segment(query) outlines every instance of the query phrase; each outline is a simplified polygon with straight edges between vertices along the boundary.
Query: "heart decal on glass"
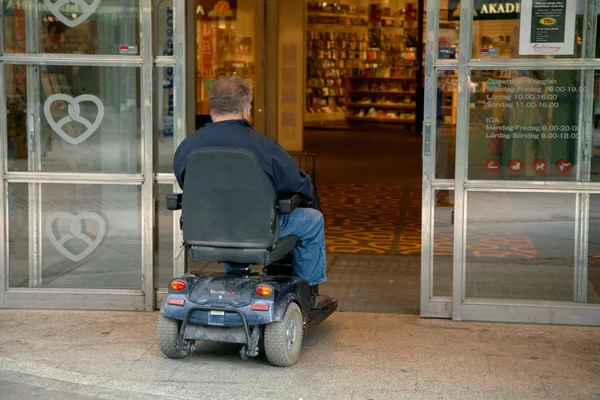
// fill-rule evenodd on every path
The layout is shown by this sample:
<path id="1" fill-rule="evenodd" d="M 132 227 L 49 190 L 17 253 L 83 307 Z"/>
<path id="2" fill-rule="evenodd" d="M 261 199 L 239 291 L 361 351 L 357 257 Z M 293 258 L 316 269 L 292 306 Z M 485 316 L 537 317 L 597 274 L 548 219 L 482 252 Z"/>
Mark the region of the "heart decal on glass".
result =
<path id="1" fill-rule="evenodd" d="M 78 145 L 90 137 L 98 128 L 102 122 L 104 117 L 104 106 L 102 102 L 98 97 L 91 95 L 81 95 L 74 98 L 65 94 L 55 94 L 48 97 L 44 104 L 44 113 L 47 121 L 50 126 L 59 136 L 72 145 Z M 98 107 L 98 113 L 93 123 L 81 115 L 81 110 L 80 103 L 87 101 L 92 102 Z M 68 115 L 56 122 L 51 112 L 51 105 L 57 101 L 64 101 L 68 103 Z M 72 122 L 78 122 L 86 127 L 86 131 L 77 137 L 73 137 L 65 132 L 63 128 L 65 125 Z"/>
<path id="2" fill-rule="evenodd" d="M 81 261 L 87 257 L 94 251 L 95 251 L 104 239 L 106 232 L 106 225 L 104 219 L 98 214 L 91 212 L 84 212 L 76 215 L 66 212 L 56 212 L 49 216 L 46 222 L 46 232 L 50 241 L 57 250 L 65 257 L 75 262 Z M 55 232 L 54 227 L 55 222 L 61 219 L 66 219 L 70 222 L 69 227 L 69 232 L 61 236 L 59 232 Z M 95 221 L 98 225 L 98 231 L 94 239 L 88 233 L 83 231 L 85 219 Z M 71 249 L 66 246 L 67 242 L 74 239 L 78 239 L 84 242 L 87 246 L 83 251 L 76 253 Z"/>
<path id="3" fill-rule="evenodd" d="M 64 24 L 72 28 L 77 26 L 88 19 L 96 10 L 101 0 L 93 0 L 90 4 L 84 0 L 58 0 L 54 2 L 51 0 L 44 0 L 44 2 L 50 12 L 59 20 Z M 70 3 L 75 4 L 81 9 L 82 13 L 75 18 L 71 18 L 60 11 L 61 7 Z M 74 13 L 73 15 L 78 15 Z"/>

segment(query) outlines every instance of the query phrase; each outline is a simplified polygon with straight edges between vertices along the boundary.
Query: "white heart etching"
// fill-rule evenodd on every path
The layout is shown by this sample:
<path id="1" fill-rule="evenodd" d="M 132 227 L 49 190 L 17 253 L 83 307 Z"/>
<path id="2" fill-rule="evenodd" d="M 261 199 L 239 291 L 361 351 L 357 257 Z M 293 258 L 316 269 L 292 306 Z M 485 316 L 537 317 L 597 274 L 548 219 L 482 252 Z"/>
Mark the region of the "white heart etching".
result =
<path id="1" fill-rule="evenodd" d="M 76 145 L 81 143 L 90 137 L 98 128 L 102 122 L 104 117 L 104 106 L 102 102 L 98 97 L 91 95 L 81 95 L 74 98 L 65 94 L 55 94 L 48 97 L 44 104 L 44 113 L 47 121 L 50 126 L 59 136 L 72 145 Z M 56 122 L 51 112 L 51 105 L 57 101 L 64 101 L 68 103 L 68 115 Z M 81 115 L 81 110 L 80 103 L 88 101 L 92 102 L 97 106 L 98 110 L 97 115 L 93 123 Z M 74 137 L 66 133 L 63 128 L 67 124 L 73 122 L 78 122 L 86 127 L 86 131 L 77 137 Z"/>
<path id="2" fill-rule="evenodd" d="M 76 215 L 66 212 L 56 212 L 49 216 L 46 222 L 46 232 L 51 242 L 54 246 L 62 255 L 75 262 L 81 261 L 91 254 L 95 250 L 96 250 L 105 237 L 106 231 L 106 225 L 104 219 L 98 214 L 91 212 L 84 212 Z M 61 236 L 57 236 L 54 229 L 54 223 L 60 219 L 65 219 L 69 220 L 69 232 Z M 84 242 L 87 246 L 84 250 L 77 254 L 65 246 L 68 240 L 78 239 Z M 95 221 L 98 225 L 98 231 L 94 239 L 87 233 L 83 231 L 84 224 L 81 223 L 87 219 Z"/>
<path id="3" fill-rule="evenodd" d="M 77 26 L 88 19 L 94 11 L 95 12 L 101 0 L 93 0 L 91 4 L 83 0 L 59 0 L 53 3 L 52 0 L 44 0 L 44 2 L 50 12 L 59 20 L 64 24 L 72 28 Z M 78 17 L 71 19 L 60 11 L 61 7 L 70 3 L 78 5 L 82 12 Z M 77 13 L 73 13 L 73 15 L 77 15 Z"/>

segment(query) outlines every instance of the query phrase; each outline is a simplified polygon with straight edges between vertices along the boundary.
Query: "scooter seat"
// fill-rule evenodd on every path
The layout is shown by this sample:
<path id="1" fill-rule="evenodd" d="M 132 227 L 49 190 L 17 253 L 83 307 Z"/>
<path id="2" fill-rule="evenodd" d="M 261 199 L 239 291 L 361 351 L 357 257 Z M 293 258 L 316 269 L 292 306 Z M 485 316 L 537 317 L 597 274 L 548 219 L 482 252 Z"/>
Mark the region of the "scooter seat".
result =
<path id="1" fill-rule="evenodd" d="M 216 262 L 225 262 L 249 264 L 262 265 L 268 265 L 284 257 L 288 254 L 293 251 L 297 241 L 297 236 L 289 236 L 277 240 L 275 244 L 268 248 L 248 248 L 220 247 L 193 245 L 190 246 L 188 253 L 190 260 L 199 262 L 203 261 Z"/>

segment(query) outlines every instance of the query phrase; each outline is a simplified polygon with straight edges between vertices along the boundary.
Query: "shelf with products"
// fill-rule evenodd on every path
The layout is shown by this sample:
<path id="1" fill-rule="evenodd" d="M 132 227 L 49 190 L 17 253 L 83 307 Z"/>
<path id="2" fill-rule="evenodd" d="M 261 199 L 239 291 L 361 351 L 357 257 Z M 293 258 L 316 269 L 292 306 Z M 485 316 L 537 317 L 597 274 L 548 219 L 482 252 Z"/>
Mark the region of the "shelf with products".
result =
<path id="1" fill-rule="evenodd" d="M 411 60 L 400 60 L 403 66 L 391 66 L 368 68 L 356 68 L 351 71 L 352 75 L 349 80 L 348 94 L 349 93 L 347 120 L 357 122 L 376 122 L 414 124 L 416 120 L 417 100 L 416 63 Z"/>
<path id="2" fill-rule="evenodd" d="M 345 119 L 349 121 L 377 121 L 415 123 L 418 106 L 417 92 L 421 86 L 416 81 L 422 68 L 418 54 L 424 42 L 418 38 L 419 30 L 416 4 L 401 4 L 396 7 L 386 7 L 366 2 L 361 6 L 354 6 L 337 3 L 327 3 L 307 2 L 307 44 L 306 107 L 305 122 L 323 119 Z"/>
<path id="3" fill-rule="evenodd" d="M 388 100 L 373 102 L 369 101 L 365 102 L 366 101 L 353 103 L 348 104 L 348 107 L 352 107 L 354 108 L 358 107 L 363 108 L 371 106 L 384 109 L 398 109 L 411 110 L 416 108 L 416 103 L 411 101 L 403 104 L 401 103 L 392 103 Z"/>
<path id="4" fill-rule="evenodd" d="M 367 40 L 365 28 L 353 29 L 332 29 L 320 27 L 309 26 L 307 30 L 307 68 L 306 91 L 306 112 L 305 121 L 344 119 L 346 110 L 346 92 L 348 69 L 354 67 L 360 66 L 361 60 L 366 56 Z"/>
<path id="5" fill-rule="evenodd" d="M 316 1 L 307 1 L 306 5 L 307 9 L 307 20 L 308 24 L 327 24 L 353 26 L 366 26 L 368 22 L 367 8 L 366 6 L 346 4 L 336 3 L 328 3 Z"/>
<path id="6" fill-rule="evenodd" d="M 391 113 L 386 116 L 377 116 L 373 117 L 367 116 L 348 116 L 346 119 L 351 122 L 375 122 L 379 123 L 402 124 L 414 124 L 416 116 L 412 115 L 412 117 L 405 118 L 397 116 L 391 116 Z"/>

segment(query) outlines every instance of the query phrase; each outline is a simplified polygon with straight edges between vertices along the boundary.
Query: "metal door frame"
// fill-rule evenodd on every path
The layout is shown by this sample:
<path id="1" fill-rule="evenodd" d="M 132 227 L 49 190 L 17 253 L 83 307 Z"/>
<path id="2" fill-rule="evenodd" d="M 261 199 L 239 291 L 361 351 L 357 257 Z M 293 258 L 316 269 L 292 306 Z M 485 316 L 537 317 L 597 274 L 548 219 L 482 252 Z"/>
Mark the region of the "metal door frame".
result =
<path id="1" fill-rule="evenodd" d="M 467 87 L 468 79 L 472 70 L 511 70 L 518 69 L 555 70 L 581 70 L 585 86 L 590 87 L 594 85 L 594 69 L 599 69 L 599 59 L 594 59 L 598 9 L 597 0 L 585 0 L 584 27 L 584 57 L 577 59 L 534 60 L 530 59 L 471 59 L 472 52 L 473 0 L 461 0 L 460 27 L 460 50 L 458 60 L 438 60 L 439 0 L 428 0 L 424 128 L 423 132 L 423 169 L 421 311 L 423 317 L 451 318 L 457 320 L 549 323 L 583 325 L 600 325 L 600 308 L 596 305 L 582 304 L 587 295 L 587 261 L 589 222 L 589 194 L 600 194 L 600 183 L 589 183 L 590 163 L 590 145 L 593 132 L 593 113 L 581 110 L 590 111 L 593 105 L 593 91 L 588 90 L 586 95 L 582 95 L 579 124 L 582 134 L 578 144 L 580 172 L 579 182 L 529 182 L 468 180 L 468 145 L 470 92 Z M 468 192 L 495 192 L 574 193 L 577 197 L 575 245 L 574 286 L 574 302 L 480 299 L 468 299 L 465 293 L 467 206 Z M 435 180 L 435 151 L 437 70 L 458 70 L 458 105 L 457 109 L 455 175 L 455 180 Z M 453 283 L 453 297 L 434 297 L 432 293 L 433 282 L 434 196 L 435 189 L 454 190 L 455 197 Z"/>
<path id="2" fill-rule="evenodd" d="M 28 92 L 36 92 L 28 96 L 28 112 L 33 114 L 28 121 L 28 130 L 35 138 L 39 137 L 39 102 L 33 104 L 39 92 L 35 89 L 39 84 L 39 65 L 61 65 L 104 66 L 138 68 L 140 72 L 141 138 L 139 146 L 141 169 L 139 173 L 131 174 L 88 173 L 12 172 L 7 169 L 7 136 L 2 136 L 0 143 L 0 154 L 2 161 L 3 190 L 0 196 L 0 224 L 5 228 L 0 230 L 0 239 L 3 255 L 0 259 L 0 307 L 21 308 L 66 308 L 122 310 L 152 310 L 154 305 L 153 276 L 153 252 L 152 243 L 154 211 L 153 206 L 153 73 L 155 61 L 153 57 L 152 0 L 139 0 L 140 54 L 135 56 L 122 55 L 45 54 L 36 52 L 36 41 L 39 37 L 38 1 L 25 1 L 26 13 L 27 47 L 28 53 L 22 54 L 16 53 L 4 54 L 4 19 L 0 19 L 0 125 L 5 133 L 7 128 L 6 91 L 6 64 L 28 65 Z M 141 187 L 141 207 L 141 288 L 132 290 L 59 288 L 48 288 L 34 287 L 41 271 L 37 254 L 41 246 L 41 200 L 39 196 L 40 188 L 43 183 L 119 184 Z M 29 210 L 30 238 L 30 274 L 34 288 L 9 288 L 8 221 L 7 184 L 16 182 L 30 184 L 30 205 L 34 208 Z M 180 81 L 174 92 L 186 92 Z M 182 64 L 182 59 L 175 53 L 176 65 Z M 29 163 L 36 163 L 30 148 Z M 3 10 L 4 0 L 0 0 L 0 10 Z M 184 0 L 176 0 L 179 6 L 184 4 Z M 179 54 L 185 61 L 185 51 Z M 177 26 L 175 32 L 182 35 Z M 186 126 L 178 126 L 179 131 Z"/>

